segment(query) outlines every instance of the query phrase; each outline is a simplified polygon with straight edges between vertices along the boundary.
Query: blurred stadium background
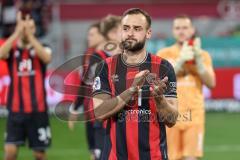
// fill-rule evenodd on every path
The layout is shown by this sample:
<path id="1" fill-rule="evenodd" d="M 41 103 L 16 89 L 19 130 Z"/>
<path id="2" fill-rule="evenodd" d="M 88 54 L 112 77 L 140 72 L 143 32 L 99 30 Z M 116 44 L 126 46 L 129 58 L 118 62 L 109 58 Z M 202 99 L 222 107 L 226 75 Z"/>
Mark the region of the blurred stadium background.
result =
<path id="1" fill-rule="evenodd" d="M 232 160 L 240 160 L 240 65 L 240 1 L 236 0 L 140 0 L 133 1 L 128 0 L 115 1 L 105 0 L 54 0 L 50 1 L 46 0 L 1 0 L 0 3 L 1 22 L 0 20 L 1 43 L 14 30 L 16 10 L 19 8 L 27 12 L 31 12 L 37 24 L 37 36 L 45 43 L 49 43 L 53 50 L 53 62 L 48 66 L 49 73 L 46 78 L 46 85 L 50 110 L 53 110 L 54 106 L 62 100 L 74 100 L 74 96 L 59 93 L 50 88 L 48 82 L 49 76 L 51 72 L 66 61 L 86 52 L 86 41 L 87 29 L 92 23 L 108 14 L 112 14 L 121 15 L 127 8 L 137 7 L 141 8 L 149 12 L 153 19 L 152 27 L 153 31 L 152 39 L 148 43 L 148 50 L 153 53 L 160 49 L 173 43 L 171 32 L 172 18 L 179 14 L 184 13 L 191 16 L 196 27 L 198 35 L 202 38 L 202 46 L 211 54 L 217 78 L 217 86 L 212 90 L 203 88 L 206 99 L 206 105 L 207 115 L 206 124 L 205 155 L 203 159 L 209 160 L 223 160 L 227 159 Z M 53 136 L 53 144 L 48 153 L 50 159 L 66 160 L 89 159 L 89 155 L 86 142 L 83 122 L 79 123 L 74 131 L 70 131 L 67 126 L 67 123 L 52 116 L 51 121 Z M 7 90 L 10 81 L 8 75 L 5 62 L 0 61 L 0 138 L 0 158 L 3 154 L 3 143 L 7 111 L 5 109 Z M 33 159 L 30 151 L 25 148 L 21 148 L 19 160 Z M 66 83 L 77 84 L 79 81 L 78 70 L 68 78 Z M 61 80 L 62 76 L 56 77 L 56 86 Z"/>

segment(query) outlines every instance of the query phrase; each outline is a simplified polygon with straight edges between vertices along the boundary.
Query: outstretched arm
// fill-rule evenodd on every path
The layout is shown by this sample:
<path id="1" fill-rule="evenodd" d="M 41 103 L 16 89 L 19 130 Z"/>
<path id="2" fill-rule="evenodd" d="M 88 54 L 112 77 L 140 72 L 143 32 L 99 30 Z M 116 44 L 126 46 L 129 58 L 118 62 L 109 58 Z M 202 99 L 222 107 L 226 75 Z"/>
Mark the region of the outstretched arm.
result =
<path id="1" fill-rule="evenodd" d="M 14 42 L 15 41 L 18 39 L 23 32 L 24 26 L 24 20 L 22 20 L 22 16 L 21 12 L 18 12 L 17 15 L 17 20 L 16 20 L 17 22 L 16 27 L 14 32 L 3 44 L 0 48 L 0 59 L 7 59 L 9 57 L 9 53 L 11 49 Z"/>

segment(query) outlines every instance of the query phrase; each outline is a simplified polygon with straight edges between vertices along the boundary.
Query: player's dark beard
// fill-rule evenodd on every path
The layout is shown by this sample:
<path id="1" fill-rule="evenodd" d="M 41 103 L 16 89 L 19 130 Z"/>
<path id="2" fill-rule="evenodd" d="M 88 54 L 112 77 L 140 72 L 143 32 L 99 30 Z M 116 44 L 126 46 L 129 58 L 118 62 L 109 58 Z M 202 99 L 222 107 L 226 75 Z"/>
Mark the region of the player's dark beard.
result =
<path id="1" fill-rule="evenodd" d="M 138 42 L 134 44 L 130 41 L 126 40 L 121 42 L 121 44 L 124 50 L 130 51 L 134 53 L 135 52 L 139 51 L 143 49 L 145 45 L 145 39 L 142 41 Z"/>

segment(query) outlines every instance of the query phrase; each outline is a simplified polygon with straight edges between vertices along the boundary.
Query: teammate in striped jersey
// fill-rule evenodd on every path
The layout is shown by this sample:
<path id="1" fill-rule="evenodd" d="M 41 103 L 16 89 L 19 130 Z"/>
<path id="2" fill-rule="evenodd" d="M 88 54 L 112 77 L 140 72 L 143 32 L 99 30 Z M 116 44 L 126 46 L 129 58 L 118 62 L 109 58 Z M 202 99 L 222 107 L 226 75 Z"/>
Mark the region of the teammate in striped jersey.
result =
<path id="1" fill-rule="evenodd" d="M 24 144 L 27 138 L 29 146 L 33 151 L 35 159 L 42 160 L 46 159 L 45 151 L 50 144 L 51 140 L 51 134 L 49 126 L 49 121 L 47 111 L 46 94 L 44 86 L 44 79 L 47 65 L 51 60 L 51 49 L 41 44 L 38 39 L 34 35 L 36 29 L 34 21 L 29 15 L 23 16 L 20 11 L 17 15 L 17 23 L 15 31 L 5 42 L 0 48 L 0 58 L 7 60 L 11 81 L 8 98 L 7 107 L 9 113 L 7 121 L 5 147 L 5 160 L 15 160 L 17 157 L 18 147 Z"/>
<path id="2" fill-rule="evenodd" d="M 86 122 L 87 136 L 92 159 L 99 160 L 102 152 L 104 136 L 105 136 L 105 130 L 103 124 L 100 122 L 95 120 L 93 109 L 92 99 L 91 95 L 92 89 L 91 90 L 97 64 L 116 53 L 119 53 L 120 48 L 119 47 L 119 42 L 117 38 L 119 34 L 120 20 L 120 16 L 111 15 L 107 15 L 109 16 L 104 17 L 101 21 L 92 27 L 89 31 L 88 42 L 90 48 L 94 46 L 95 50 L 89 57 L 89 63 L 86 65 L 88 66 L 86 72 L 84 72 L 83 78 L 79 92 L 80 95 L 84 95 L 86 97 L 80 96 L 78 97 L 74 104 L 74 111 L 78 110 L 81 104 L 84 104 L 84 109 L 86 113 L 85 118 L 86 118 Z M 71 128 L 75 125 L 73 120 L 77 121 L 77 114 L 72 114 L 70 117 L 69 125 Z M 94 43 L 95 41 L 101 39 L 102 41 L 97 41 L 99 43 Z M 93 31 L 95 36 L 92 35 Z M 97 44 L 93 46 L 92 44 Z"/>

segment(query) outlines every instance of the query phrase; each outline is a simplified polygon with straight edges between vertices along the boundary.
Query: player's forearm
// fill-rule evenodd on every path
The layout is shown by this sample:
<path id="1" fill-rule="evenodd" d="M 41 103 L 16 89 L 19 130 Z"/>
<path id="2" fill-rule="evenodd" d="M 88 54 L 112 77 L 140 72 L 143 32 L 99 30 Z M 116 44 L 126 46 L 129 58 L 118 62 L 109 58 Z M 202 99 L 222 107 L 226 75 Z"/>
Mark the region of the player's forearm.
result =
<path id="1" fill-rule="evenodd" d="M 28 36 L 28 38 L 30 42 L 36 51 L 37 56 L 45 63 L 49 63 L 51 60 L 51 54 L 47 52 L 43 45 L 38 41 L 34 35 L 30 35 L 32 36 Z"/>
<path id="2" fill-rule="evenodd" d="M 18 35 L 15 31 L 14 34 L 11 35 L 4 43 L 0 48 L 0 59 L 6 59 L 8 56 L 14 42 L 18 37 Z"/>
<path id="3" fill-rule="evenodd" d="M 196 56 L 196 64 L 197 70 L 201 79 L 203 83 L 204 84 L 208 87 L 210 88 L 214 88 L 216 84 L 215 76 L 214 72 L 212 68 L 211 69 L 206 67 L 206 65 L 204 65 L 203 60 L 201 56 Z"/>
<path id="4" fill-rule="evenodd" d="M 132 97 L 134 93 L 129 89 L 125 90 L 127 91 L 122 92 L 119 96 L 112 98 L 108 100 L 104 100 L 99 104 L 94 104 L 94 111 L 96 119 L 103 120 L 108 118 L 114 115 L 119 112 Z"/>
<path id="5" fill-rule="evenodd" d="M 164 122 L 168 127 L 170 127 L 174 126 L 177 120 L 178 115 L 177 104 L 178 103 L 172 103 L 167 100 L 164 96 L 156 98 L 155 97 L 155 101 L 157 106 L 157 111 L 159 115 Z"/>
<path id="6" fill-rule="evenodd" d="M 204 85 L 205 84 L 209 89 L 210 87 L 210 89 L 215 87 L 216 85 L 216 83 L 215 74 L 210 72 L 211 71 L 206 70 L 203 72 L 199 72 L 199 75 Z"/>

